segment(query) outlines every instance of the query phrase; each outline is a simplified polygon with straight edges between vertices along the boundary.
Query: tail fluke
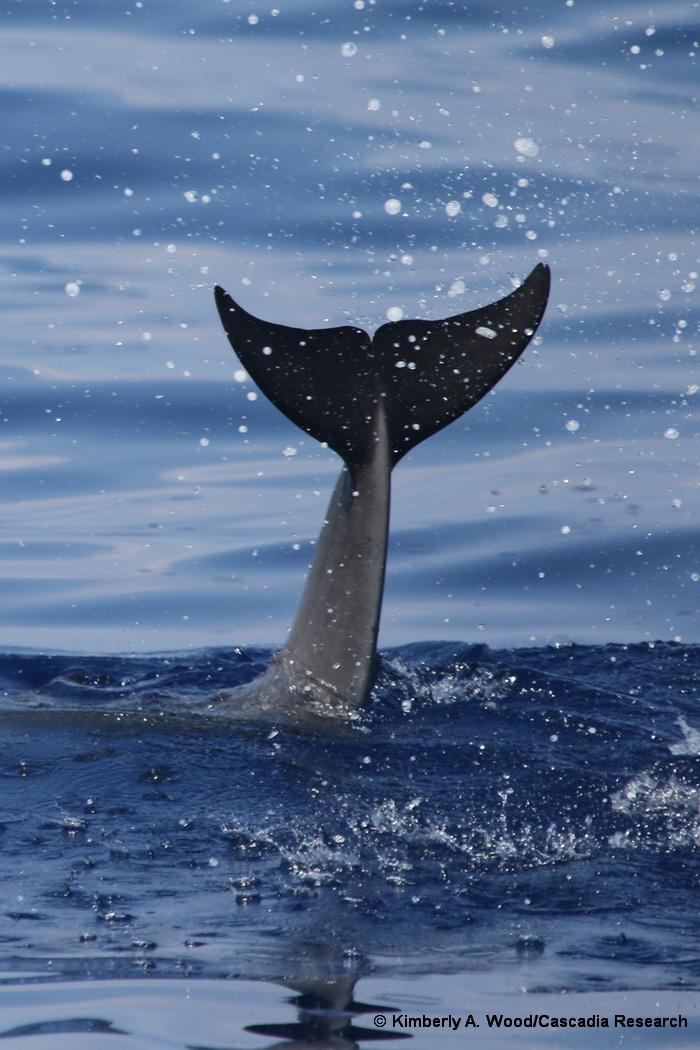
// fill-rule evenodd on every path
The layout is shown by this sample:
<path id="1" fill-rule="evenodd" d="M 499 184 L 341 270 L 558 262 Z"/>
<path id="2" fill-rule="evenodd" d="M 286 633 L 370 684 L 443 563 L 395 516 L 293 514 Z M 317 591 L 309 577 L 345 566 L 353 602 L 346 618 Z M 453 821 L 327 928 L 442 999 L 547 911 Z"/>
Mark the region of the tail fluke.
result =
<path id="1" fill-rule="evenodd" d="M 488 307 L 437 321 L 402 321 L 382 326 L 373 337 L 354 327 L 306 330 L 261 321 L 244 311 L 218 286 L 215 299 L 225 330 L 239 359 L 268 398 L 300 427 L 338 452 L 346 463 L 332 496 L 300 606 L 287 642 L 255 687 L 258 705 L 309 710 L 310 701 L 319 701 L 325 710 L 337 712 L 362 705 L 372 684 L 385 567 L 392 468 L 410 449 L 463 414 L 496 384 L 522 353 L 542 318 L 549 291 L 549 269 L 539 264 L 515 292 Z"/>
<path id="2" fill-rule="evenodd" d="M 437 321 L 402 321 L 385 324 L 371 337 L 362 330 L 350 326 L 305 330 L 259 320 L 244 310 L 220 287 L 215 288 L 216 305 L 231 345 L 249 374 L 271 401 L 303 430 L 331 447 L 351 466 L 368 461 L 376 438 L 377 405 L 383 404 L 393 465 L 415 445 L 452 422 L 480 400 L 518 359 L 534 334 L 544 313 L 550 286 L 549 268 L 539 263 L 515 292 L 484 308 Z"/>

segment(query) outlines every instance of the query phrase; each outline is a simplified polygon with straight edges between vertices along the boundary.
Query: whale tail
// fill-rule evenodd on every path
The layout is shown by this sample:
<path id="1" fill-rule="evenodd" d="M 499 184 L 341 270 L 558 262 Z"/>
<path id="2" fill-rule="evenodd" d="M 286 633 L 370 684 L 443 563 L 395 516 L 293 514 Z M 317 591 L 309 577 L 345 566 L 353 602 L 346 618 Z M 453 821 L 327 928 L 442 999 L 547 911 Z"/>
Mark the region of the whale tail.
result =
<path id="1" fill-rule="evenodd" d="M 406 320 L 384 324 L 372 337 L 359 328 L 349 326 L 305 330 L 261 320 L 246 312 L 220 286 L 215 289 L 216 304 L 231 345 L 249 374 L 270 400 L 299 427 L 337 452 L 351 468 L 367 459 L 376 440 L 376 406 L 381 404 L 386 421 L 392 466 L 419 443 L 458 418 L 488 393 L 522 354 L 538 326 L 544 312 L 550 285 L 549 267 L 539 263 L 517 290 L 489 306 L 436 321 Z"/>
<path id="2" fill-rule="evenodd" d="M 328 507 L 301 603 L 287 642 L 260 681 L 254 684 L 257 708 L 300 709 L 305 720 L 311 717 L 314 701 L 322 714 L 346 712 L 363 704 L 373 679 L 386 558 L 390 499 L 390 476 L 394 465 L 418 443 L 451 423 L 480 400 L 518 359 L 536 330 L 545 309 L 550 283 L 549 268 L 539 264 L 516 291 L 487 307 L 437 321 L 408 320 L 385 324 L 371 337 L 360 329 L 348 326 L 326 329 L 304 330 L 263 321 L 246 312 L 219 286 L 215 291 L 217 307 L 230 342 L 249 374 L 271 401 L 304 431 L 333 448 L 346 462 Z"/>

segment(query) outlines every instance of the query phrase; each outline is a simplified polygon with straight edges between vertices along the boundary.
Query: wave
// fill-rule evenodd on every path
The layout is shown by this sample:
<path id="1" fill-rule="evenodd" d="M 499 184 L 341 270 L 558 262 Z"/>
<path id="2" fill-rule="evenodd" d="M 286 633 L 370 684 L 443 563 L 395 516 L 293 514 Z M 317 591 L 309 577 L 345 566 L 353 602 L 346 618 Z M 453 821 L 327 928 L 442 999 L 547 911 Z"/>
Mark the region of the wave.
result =
<path id="1" fill-rule="evenodd" d="M 578 961 L 608 957 L 614 943 L 631 984 L 662 964 L 674 978 L 699 979 L 689 946 L 698 932 L 692 909 L 700 838 L 700 778 L 696 758 L 699 648 L 671 643 L 495 650 L 487 647 L 427 642 L 384 652 L 379 677 L 366 713 L 337 732 L 309 732 L 273 722 L 242 724 L 207 716 L 218 690 L 249 681 L 264 668 L 270 654 L 264 650 L 216 650 L 131 657 L 76 657 L 69 654 L 6 653 L 0 660 L 2 689 L 3 881 L 19 879 L 20 900 L 5 911 L 17 933 L 5 941 L 5 952 L 22 943 L 35 958 L 81 951 L 93 970 L 121 951 L 143 955 L 169 972 L 185 943 L 198 942 L 201 972 L 221 974 L 238 938 L 246 944 L 246 967 L 275 971 L 281 952 L 308 940 L 321 913 L 338 944 L 382 953 L 438 950 L 455 964 L 501 965 L 503 950 L 523 936 Z"/>

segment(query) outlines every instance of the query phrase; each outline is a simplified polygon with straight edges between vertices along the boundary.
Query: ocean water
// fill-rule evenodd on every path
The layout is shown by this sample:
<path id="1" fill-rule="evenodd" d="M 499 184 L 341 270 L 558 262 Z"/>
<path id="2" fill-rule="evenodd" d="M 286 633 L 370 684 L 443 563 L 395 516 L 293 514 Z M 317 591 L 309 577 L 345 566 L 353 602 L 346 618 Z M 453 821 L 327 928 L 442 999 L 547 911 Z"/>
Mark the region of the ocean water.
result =
<path id="1" fill-rule="evenodd" d="M 697 719 L 700 647 L 671 643 L 495 650 L 479 645 L 424 643 L 386 651 L 370 705 L 351 723 L 300 730 L 272 721 L 237 724 L 217 713 L 216 690 L 248 681 L 266 665 L 270 652 L 250 649 L 134 657 L 12 654 L 2 659 L 2 816 L 1 1035 L 17 1046 L 71 1046 L 80 1031 L 113 1047 L 114 1032 L 123 1034 L 125 1048 L 265 1046 L 264 1036 L 338 1048 L 362 1045 L 379 1013 L 476 1016 L 542 1014 L 615 1017 L 632 997 L 635 1017 L 684 1014 L 690 1027 L 681 1031 L 594 1029 L 576 1033 L 586 1046 L 655 1046 L 696 1045 L 700 1014 L 698 887 L 700 828 L 700 732 Z M 571 1033 L 522 1029 L 527 1046 L 568 1046 Z M 514 1032 L 488 1028 L 488 1045 L 507 1046 Z M 434 1047 L 448 1034 L 398 1031 Z M 193 1038 L 205 1012 L 209 1037 Z"/>
<path id="2" fill-rule="evenodd" d="M 356 996 L 436 1011 L 501 991 L 519 999 L 567 994 L 589 1004 L 654 990 L 658 1003 L 681 993 L 697 1028 L 668 1034 L 624 1033 L 630 1046 L 698 1041 L 697 868 L 700 817 L 699 714 L 697 6 L 669 1 L 642 9 L 637 3 L 5 1 L 2 7 L 0 87 L 5 118 L 0 159 L 0 1033 L 19 1047 L 264 1046 L 265 1033 L 245 1033 L 246 1024 L 286 1025 L 268 1034 L 288 1045 L 351 1046 L 377 1034 Z M 212 285 L 221 284 L 252 313 L 290 325 L 359 324 L 370 331 L 392 311 L 433 319 L 472 309 L 505 295 L 537 262 L 547 260 L 554 274 L 550 306 L 535 340 L 499 387 L 469 414 L 420 447 L 395 471 L 381 671 L 369 709 L 355 724 L 310 735 L 272 724 L 231 727 L 216 712 L 216 689 L 251 679 L 283 640 L 301 591 L 339 460 L 292 426 L 240 374 L 213 307 Z M 448 1034 L 413 1033 L 416 1045 L 444 1044 Z M 285 980 L 294 1002 L 266 982 Z"/>

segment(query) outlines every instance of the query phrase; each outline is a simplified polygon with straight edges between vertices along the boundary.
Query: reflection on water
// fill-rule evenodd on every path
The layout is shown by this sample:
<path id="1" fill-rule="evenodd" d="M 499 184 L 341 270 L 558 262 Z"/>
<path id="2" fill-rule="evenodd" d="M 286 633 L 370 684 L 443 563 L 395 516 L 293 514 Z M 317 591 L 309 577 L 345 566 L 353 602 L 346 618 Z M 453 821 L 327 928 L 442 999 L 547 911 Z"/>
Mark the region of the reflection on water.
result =
<path id="1" fill-rule="evenodd" d="M 64 1020 L 58 1020 L 32 1023 L 0 1032 L 0 1038 L 9 1039 L 25 1036 L 40 1036 L 44 1037 L 67 1034 L 130 1034 L 121 1029 L 114 1028 L 111 1022 L 96 1018 L 85 1018 L 81 1017 Z"/>
<path id="2" fill-rule="evenodd" d="M 361 1026 L 354 1023 L 355 1018 L 370 1014 L 377 1016 L 393 1008 L 383 1005 L 363 1003 L 354 1000 L 354 992 L 357 981 L 355 976 L 328 981 L 288 981 L 284 984 L 299 993 L 289 1000 L 297 1008 L 298 1016 L 296 1023 L 280 1024 L 255 1024 L 246 1026 L 246 1031 L 264 1036 L 270 1036 L 284 1041 L 273 1045 L 292 1050 L 302 1050 L 322 1044 L 333 1050 L 355 1050 L 366 1041 L 378 1041 L 410 1038 L 410 1034 L 383 1030 L 377 1025 L 371 1028 Z"/>
<path id="3" fill-rule="evenodd" d="M 365 1042 L 411 1038 L 409 1034 L 383 1030 L 376 1024 L 369 1028 L 356 1024 L 355 1020 L 366 1015 L 381 1015 L 395 1008 L 385 1005 L 359 1002 L 353 997 L 358 977 L 349 975 L 327 980 L 287 980 L 279 983 L 287 990 L 293 990 L 295 994 L 275 1001 L 273 1016 L 280 1016 L 280 1004 L 288 1016 L 292 1007 L 297 1019 L 280 1022 L 242 1024 L 237 1016 L 238 1030 L 276 1040 L 269 1047 L 283 1046 L 288 1050 L 301 1050 L 322 1045 L 332 1050 L 355 1050 Z M 0 1039 L 18 1040 L 22 1037 L 42 1037 L 51 1048 L 57 1043 L 55 1037 L 88 1034 L 95 1036 L 120 1035 L 134 1037 L 137 1033 L 104 1018 L 77 1016 L 45 1019 L 0 1030 Z M 252 995 L 245 1014 L 254 1014 L 256 1010 L 264 1011 L 264 997 Z M 320 970 L 327 969 L 329 965 L 328 950 L 318 947 Z M 187 1041 L 187 1050 L 211 1050 L 202 1044 Z M 12 979 L 0 974 L 0 999 L 4 998 L 1 985 L 9 986 Z M 313 969 L 311 958 L 307 952 L 304 967 Z M 335 962 L 341 968 L 347 968 L 347 961 L 340 958 Z M 41 988 L 36 988 L 38 1002 L 41 998 Z M 261 1040 L 254 1043 L 264 1049 Z M 229 988 L 236 994 L 234 985 Z"/>
<path id="4" fill-rule="evenodd" d="M 437 1050 L 447 1042 L 459 1045 L 481 1039 L 495 1050 L 506 1050 L 516 1041 L 527 1048 L 565 1050 L 575 1041 L 587 1050 L 619 1048 L 621 1038 L 640 1048 L 695 1046 L 700 1014 L 699 995 L 680 990 L 649 993 L 612 992 L 561 997 L 539 990 L 526 994 L 517 989 L 495 990 L 477 976 L 434 974 L 411 980 L 387 981 L 369 977 L 358 981 L 363 993 L 376 1002 L 357 1002 L 354 978 L 298 983 L 295 995 L 289 996 L 289 987 L 238 980 L 189 982 L 116 980 L 87 984 L 19 985 L 4 974 L 0 986 L 3 1026 L 0 1036 L 7 1050 L 26 1050 L 35 1044 L 55 1050 L 69 1050 L 76 1045 L 76 1036 L 90 1035 L 90 1050 L 152 1050 L 165 1046 L 178 1050 L 344 1050 L 409 1038 L 426 1050 Z M 620 1027 L 615 1018 L 686 1019 L 688 1028 Z M 561 1018 L 584 1022 L 575 1031 L 549 1022 Z M 398 1022 L 416 1021 L 412 1031 L 400 1030 Z M 22 1023 L 28 1015 L 36 1019 L 31 1023 Z M 384 1026 L 376 1024 L 375 1018 L 383 1018 Z M 542 1019 L 540 1028 L 532 1018 Z"/>

